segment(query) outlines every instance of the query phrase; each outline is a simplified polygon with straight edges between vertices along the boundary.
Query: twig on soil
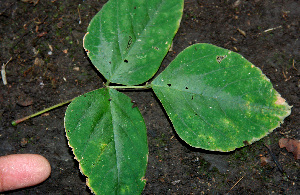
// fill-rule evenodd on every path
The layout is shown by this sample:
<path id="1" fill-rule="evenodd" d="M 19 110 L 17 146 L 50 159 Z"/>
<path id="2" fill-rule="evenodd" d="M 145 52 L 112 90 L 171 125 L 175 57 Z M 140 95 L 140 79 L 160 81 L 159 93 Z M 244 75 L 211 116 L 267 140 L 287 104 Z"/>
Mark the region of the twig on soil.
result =
<path id="1" fill-rule="evenodd" d="M 234 184 L 226 194 L 227 195 L 228 195 L 231 190 L 246 176 L 246 174 L 245 174 Z"/>
<path id="2" fill-rule="evenodd" d="M 256 35 L 256 37 L 263 35 L 262 34 L 270 32 L 274 30 L 282 28 L 281 24 L 280 26 L 274 27 L 275 28 L 270 28 L 261 32 Z"/>
<path id="3" fill-rule="evenodd" d="M 297 69 L 295 67 L 295 60 L 293 59 L 292 66 L 297 72 Z"/>
<path id="4" fill-rule="evenodd" d="M 280 26 L 272 28 L 266 29 L 268 30 L 263 31 L 263 33 L 268 33 L 266 32 L 272 31 L 277 29 L 282 28 L 281 24 Z"/>
<path id="5" fill-rule="evenodd" d="M 246 32 L 238 28 L 237 27 L 237 31 L 245 37 L 246 37 Z"/>
<path id="6" fill-rule="evenodd" d="M 79 24 L 81 24 L 81 17 L 80 12 L 80 8 L 78 7 L 79 20 Z"/>
<path id="7" fill-rule="evenodd" d="M 281 173 L 284 173 L 283 169 L 279 162 L 278 163 L 277 159 L 271 150 L 270 147 L 265 144 L 264 145 L 268 150 L 268 151 L 270 154 L 273 160 Z"/>
<path id="8" fill-rule="evenodd" d="M 289 72 L 284 73 L 286 72 L 283 70 L 282 72 L 285 79 L 285 81 L 287 81 L 291 79 L 291 77 L 290 75 L 288 79 L 286 74 Z"/>
<path id="9" fill-rule="evenodd" d="M 42 114 L 49 111 L 64 105 L 69 103 L 73 101 L 74 99 L 73 97 L 73 99 L 60 103 L 51 107 L 45 109 L 41 111 L 35 113 L 31 115 L 27 116 L 23 118 L 12 121 L 11 125 L 12 124 L 14 126 L 15 126 L 20 123 L 26 120 Z"/>
<path id="10" fill-rule="evenodd" d="M 6 73 L 5 68 L 8 63 L 12 60 L 12 56 L 6 63 L 7 64 L 3 64 L 1 69 L 1 73 L 2 79 L 4 85 L 7 85 Z"/>

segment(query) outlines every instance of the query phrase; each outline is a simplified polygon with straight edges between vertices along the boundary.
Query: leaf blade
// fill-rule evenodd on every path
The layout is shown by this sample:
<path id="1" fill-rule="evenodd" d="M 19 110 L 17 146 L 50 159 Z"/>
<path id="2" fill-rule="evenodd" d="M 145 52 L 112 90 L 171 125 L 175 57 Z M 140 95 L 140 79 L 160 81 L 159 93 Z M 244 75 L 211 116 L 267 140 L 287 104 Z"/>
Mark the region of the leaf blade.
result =
<path id="1" fill-rule="evenodd" d="M 175 129 L 180 137 L 190 145 L 210 150 L 225 151 L 230 151 L 243 146 L 247 143 L 251 143 L 258 140 L 271 132 L 282 123 L 283 119 L 290 114 L 290 108 L 284 100 L 279 104 L 275 103 L 281 98 L 278 92 L 274 89 L 266 76 L 262 74 L 261 70 L 253 65 L 239 54 L 208 44 L 195 44 L 182 52 L 176 58 L 151 84 L 154 91 L 162 103 L 173 124 Z"/>
<path id="2" fill-rule="evenodd" d="M 70 104 L 66 112 L 65 123 L 65 127 L 67 136 L 76 158 L 79 162 L 82 173 L 88 177 L 87 185 L 97 194 L 139 194 L 143 190 L 145 183 L 143 179 L 146 169 L 148 154 L 148 150 L 145 124 L 141 115 L 137 108 L 132 108 L 132 104 L 127 96 L 112 89 L 98 89 L 78 97 Z"/>
<path id="3" fill-rule="evenodd" d="M 162 0 L 144 1 L 136 0 L 126 1 L 110 0 L 91 21 L 84 39 L 84 47 L 87 51 L 89 57 L 94 65 L 105 78 L 110 82 L 128 85 L 135 85 L 143 83 L 150 79 L 155 74 L 158 69 L 172 42 L 172 40 L 178 29 L 182 14 L 183 6 L 183 0 Z"/>

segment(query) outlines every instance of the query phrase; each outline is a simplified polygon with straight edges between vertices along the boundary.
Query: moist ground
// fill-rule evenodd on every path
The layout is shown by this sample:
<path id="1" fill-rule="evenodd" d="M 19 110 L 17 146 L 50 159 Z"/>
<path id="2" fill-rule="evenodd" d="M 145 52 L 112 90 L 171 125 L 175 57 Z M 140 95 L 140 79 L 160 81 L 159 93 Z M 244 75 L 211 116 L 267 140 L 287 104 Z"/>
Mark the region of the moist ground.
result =
<path id="1" fill-rule="evenodd" d="M 295 194 L 299 193 L 299 160 L 295 160 L 292 153 L 287 152 L 285 148 L 279 148 L 278 141 L 282 137 L 300 139 L 299 128 L 299 96 L 300 79 L 299 30 L 299 4 L 297 0 L 273 1 L 253 0 L 249 1 L 237 0 L 186 0 L 181 26 L 174 39 L 173 48 L 167 55 L 162 64 L 161 71 L 173 60 L 176 55 L 189 45 L 196 43 L 209 43 L 238 52 L 261 69 L 273 84 L 275 89 L 293 106 L 292 113 L 281 126 L 268 136 L 251 145 L 229 153 L 216 153 L 190 147 L 178 137 L 159 102 L 151 91 L 126 92 L 137 104 L 145 120 L 148 132 L 149 160 L 146 176 L 147 182 L 143 194 L 227 194 Z M 103 78 L 95 69 L 88 59 L 82 47 L 82 40 L 90 20 L 101 8 L 106 1 L 85 0 L 43 1 L 25 0 L 19 1 L 1 0 L 0 9 L 0 61 L 3 65 L 12 58 L 6 67 L 7 85 L 0 84 L 0 155 L 19 153 L 36 153 L 45 156 L 51 163 L 52 173 L 49 179 L 38 186 L 6 193 L 10 194 L 91 194 L 85 183 L 85 177 L 80 173 L 77 162 L 68 146 L 63 123 L 66 106 L 29 120 L 15 127 L 11 126 L 11 121 L 75 97 L 84 93 L 103 86 Z M 268 145 L 283 168 L 284 173 L 280 172 L 264 144 Z M 262 156 L 271 160 L 265 166 L 261 162 Z"/>

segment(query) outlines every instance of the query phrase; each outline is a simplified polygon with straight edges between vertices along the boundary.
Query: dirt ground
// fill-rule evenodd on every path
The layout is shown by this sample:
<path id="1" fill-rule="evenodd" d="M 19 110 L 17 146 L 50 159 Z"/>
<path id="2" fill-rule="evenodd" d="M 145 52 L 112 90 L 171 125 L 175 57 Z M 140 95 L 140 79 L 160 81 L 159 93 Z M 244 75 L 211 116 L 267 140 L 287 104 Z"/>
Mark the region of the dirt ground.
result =
<path id="1" fill-rule="evenodd" d="M 279 148 L 278 141 L 282 137 L 300 139 L 300 115 L 300 79 L 299 26 L 300 6 L 298 0 L 186 0 L 181 26 L 173 41 L 173 51 L 169 52 L 162 64 L 161 71 L 171 62 L 178 53 L 188 46 L 195 43 L 209 43 L 238 52 L 261 69 L 271 81 L 278 92 L 293 106 L 291 115 L 285 119 L 284 124 L 268 136 L 250 146 L 228 153 L 209 152 L 190 147 L 177 136 L 170 122 L 152 91 L 126 92 L 136 103 L 145 119 L 148 131 L 149 159 L 146 176 L 147 182 L 143 194 L 227 194 L 297 194 L 300 190 L 299 182 L 300 174 L 298 160 L 284 148 Z M 63 123 L 66 106 L 56 109 L 41 116 L 33 118 L 15 127 L 11 126 L 11 121 L 25 116 L 103 86 L 103 78 L 95 69 L 88 59 L 82 47 L 82 40 L 90 20 L 101 8 L 106 1 L 102 0 L 24 0 L 20 1 L 1 0 L 0 7 L 0 65 L 7 63 L 6 68 L 7 85 L 0 84 L 0 155 L 19 153 L 36 153 L 45 156 L 51 163 L 52 173 L 49 179 L 37 186 L 6 193 L 11 194 L 91 194 L 85 183 L 85 177 L 80 173 L 77 162 L 67 144 Z M 268 145 L 283 168 L 284 173 L 280 172 L 264 144 Z M 265 165 L 261 163 L 262 156 L 269 160 Z"/>

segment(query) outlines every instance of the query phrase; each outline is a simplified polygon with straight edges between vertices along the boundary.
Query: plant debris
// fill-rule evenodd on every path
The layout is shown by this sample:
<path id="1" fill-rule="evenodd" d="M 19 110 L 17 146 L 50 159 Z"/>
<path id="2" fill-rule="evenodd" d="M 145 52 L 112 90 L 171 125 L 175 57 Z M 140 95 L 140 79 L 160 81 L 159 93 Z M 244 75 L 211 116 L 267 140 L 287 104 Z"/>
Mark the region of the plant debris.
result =
<path id="1" fill-rule="evenodd" d="M 21 1 L 26 3 L 30 3 L 34 4 L 34 6 L 38 4 L 39 0 L 21 0 Z"/>
<path id="2" fill-rule="evenodd" d="M 269 158 L 264 156 L 260 156 L 260 160 L 261 166 L 264 166 L 270 163 L 271 161 L 271 159 Z"/>
<path id="3" fill-rule="evenodd" d="M 265 144 L 264 145 L 268 150 L 268 151 L 272 158 L 274 162 L 278 168 L 281 173 L 284 173 L 283 169 L 276 157 L 273 153 L 270 147 Z"/>
<path id="4" fill-rule="evenodd" d="M 4 85 L 7 85 L 6 73 L 5 68 L 8 63 L 12 60 L 12 56 L 6 63 L 7 64 L 3 64 L 1 68 L 1 72 L 2 80 Z"/>
<path id="5" fill-rule="evenodd" d="M 294 157 L 296 160 L 300 159 L 300 140 L 290 139 L 285 138 L 281 138 L 279 141 L 279 144 L 280 148 L 286 147 L 284 148 L 286 148 L 288 152 L 292 152 L 294 156 Z"/>

